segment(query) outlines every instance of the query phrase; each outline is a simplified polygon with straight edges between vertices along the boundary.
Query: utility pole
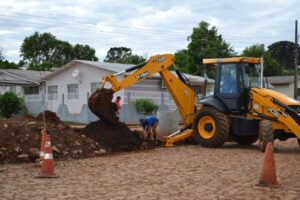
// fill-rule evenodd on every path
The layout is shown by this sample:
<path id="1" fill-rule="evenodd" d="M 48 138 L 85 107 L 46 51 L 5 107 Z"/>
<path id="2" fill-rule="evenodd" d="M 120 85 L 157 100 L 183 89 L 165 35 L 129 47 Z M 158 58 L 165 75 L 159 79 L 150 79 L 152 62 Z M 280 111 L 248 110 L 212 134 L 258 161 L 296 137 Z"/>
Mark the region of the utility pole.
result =
<path id="1" fill-rule="evenodd" d="M 297 72 L 298 66 L 298 35 L 297 20 L 295 22 L 295 49 L 294 53 L 295 61 L 295 68 L 294 72 L 295 70 L 294 79 L 294 99 L 297 99 L 298 93 L 298 85 L 297 87 L 298 80 L 298 76 Z"/>

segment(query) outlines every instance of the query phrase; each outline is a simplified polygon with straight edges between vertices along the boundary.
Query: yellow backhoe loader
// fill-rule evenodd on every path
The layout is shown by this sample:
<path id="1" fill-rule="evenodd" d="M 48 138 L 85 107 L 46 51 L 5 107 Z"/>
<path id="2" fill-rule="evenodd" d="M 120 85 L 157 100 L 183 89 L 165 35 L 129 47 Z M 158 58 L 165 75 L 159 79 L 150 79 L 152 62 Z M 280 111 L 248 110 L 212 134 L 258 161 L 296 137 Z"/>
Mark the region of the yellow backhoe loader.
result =
<path id="1" fill-rule="evenodd" d="M 151 57 L 148 61 L 118 73 L 111 75 L 105 76 L 102 81 L 102 87 L 108 82 L 112 85 L 111 89 L 114 93 L 147 78 L 151 77 L 155 74 L 159 73 L 170 94 L 173 98 L 182 117 L 184 124 L 184 128 L 166 137 L 166 141 L 165 146 L 170 147 L 176 142 L 187 138 L 193 136 L 196 142 L 205 147 L 221 147 L 226 141 L 233 140 L 240 144 L 249 145 L 255 142 L 259 139 L 260 148 L 263 152 L 268 141 L 276 139 L 285 140 L 292 137 L 297 137 L 299 142 L 300 136 L 300 103 L 280 93 L 267 89 L 263 88 L 261 83 L 262 75 L 261 59 L 240 57 L 217 59 L 204 59 L 203 63 L 207 65 L 214 65 L 216 68 L 216 76 L 214 89 L 214 93 L 209 96 L 205 96 L 200 102 L 202 106 L 198 110 L 195 105 L 195 94 L 184 75 L 177 70 L 174 64 L 175 59 L 172 54 L 165 54 Z M 129 73 L 123 80 L 118 80 L 116 76 L 123 73 Z M 168 69 L 172 66 L 175 68 L 175 74 Z"/>

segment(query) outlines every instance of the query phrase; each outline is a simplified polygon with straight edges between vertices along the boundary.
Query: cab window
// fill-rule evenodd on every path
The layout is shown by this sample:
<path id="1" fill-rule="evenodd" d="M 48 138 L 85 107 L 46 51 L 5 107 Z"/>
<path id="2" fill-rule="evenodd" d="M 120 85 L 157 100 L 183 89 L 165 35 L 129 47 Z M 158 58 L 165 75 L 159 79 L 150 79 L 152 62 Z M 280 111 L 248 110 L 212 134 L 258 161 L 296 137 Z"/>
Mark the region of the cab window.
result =
<path id="1" fill-rule="evenodd" d="M 237 71 L 236 73 L 237 68 L 236 64 L 223 64 L 221 68 L 221 72 L 220 89 L 220 93 L 227 94 L 235 94 L 238 92 L 237 89 Z"/>

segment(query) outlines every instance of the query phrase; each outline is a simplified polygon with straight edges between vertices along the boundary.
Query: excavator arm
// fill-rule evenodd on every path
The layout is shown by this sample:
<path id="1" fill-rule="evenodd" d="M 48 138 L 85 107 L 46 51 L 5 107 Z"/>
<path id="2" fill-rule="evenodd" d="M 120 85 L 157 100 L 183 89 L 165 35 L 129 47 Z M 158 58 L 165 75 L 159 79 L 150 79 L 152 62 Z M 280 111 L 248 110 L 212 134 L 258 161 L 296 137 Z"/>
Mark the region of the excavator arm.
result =
<path id="1" fill-rule="evenodd" d="M 175 59 L 172 54 L 164 54 L 162 55 L 157 55 L 152 57 L 146 62 L 117 73 L 112 75 L 105 76 L 102 80 L 102 86 L 103 88 L 108 81 L 111 85 L 111 89 L 115 92 L 130 87 L 138 82 L 151 77 L 159 73 L 163 81 L 174 100 L 181 115 L 186 125 L 189 125 L 193 123 L 195 112 L 195 107 L 194 103 L 195 99 L 195 94 L 191 88 L 184 82 L 184 78 L 178 72 L 179 77 L 173 74 L 168 68 L 173 65 Z M 118 80 L 117 76 L 123 73 L 128 73 L 123 80 Z"/>

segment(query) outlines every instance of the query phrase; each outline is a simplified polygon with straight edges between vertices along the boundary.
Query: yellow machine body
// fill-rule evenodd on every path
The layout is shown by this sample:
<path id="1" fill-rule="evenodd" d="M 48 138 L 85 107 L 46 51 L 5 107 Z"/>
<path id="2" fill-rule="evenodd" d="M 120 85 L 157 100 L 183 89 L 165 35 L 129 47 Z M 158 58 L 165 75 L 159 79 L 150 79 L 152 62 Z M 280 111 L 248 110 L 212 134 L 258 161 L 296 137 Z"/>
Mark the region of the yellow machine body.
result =
<path id="1" fill-rule="evenodd" d="M 249 124 L 254 123 L 250 120 L 258 121 L 263 120 L 268 120 L 272 122 L 272 127 L 273 131 L 280 131 L 289 134 L 293 134 L 300 139 L 299 115 L 300 107 L 299 102 L 282 94 L 265 88 L 253 87 L 249 89 L 246 108 L 247 111 L 242 114 L 238 114 L 222 109 L 215 101 L 221 101 L 216 98 L 206 99 L 198 113 L 196 113 L 195 102 L 195 94 L 193 91 L 178 74 L 176 75 L 168 69 L 173 65 L 175 59 L 172 54 L 164 54 L 151 57 L 147 62 L 133 67 L 122 72 L 116 74 L 105 76 L 102 81 L 102 88 L 108 81 L 111 85 L 113 90 L 116 92 L 132 85 L 138 82 L 151 77 L 156 74 L 160 75 L 170 94 L 173 98 L 182 117 L 184 122 L 185 128 L 174 133 L 166 137 L 166 147 L 173 146 L 175 142 L 180 141 L 192 136 L 196 137 L 201 145 L 208 147 L 219 147 L 225 142 L 231 126 L 232 117 L 238 117 L 238 120 L 250 121 Z M 240 65 L 244 63 L 249 64 L 259 64 L 262 60 L 259 58 L 235 57 L 231 58 L 211 59 L 204 59 L 203 64 L 212 64 L 237 63 Z M 118 80 L 116 76 L 122 73 L 127 73 L 122 80 Z M 239 142 L 246 144 L 250 144 L 256 140 L 250 142 L 244 141 L 239 138 Z M 221 136 L 216 135 L 221 133 Z"/>
<path id="2" fill-rule="evenodd" d="M 249 111 L 248 117 L 261 118 L 264 116 L 270 117 L 270 119 L 275 119 L 272 122 L 273 131 L 278 130 L 282 130 L 287 133 L 292 133 L 298 137 L 296 138 L 300 138 L 300 127 L 297 123 L 287 111 L 291 107 L 299 108 L 294 110 L 298 113 L 300 112 L 300 102 L 297 101 L 283 94 L 270 89 L 262 88 L 252 88 L 250 92 L 250 96 Z"/>

